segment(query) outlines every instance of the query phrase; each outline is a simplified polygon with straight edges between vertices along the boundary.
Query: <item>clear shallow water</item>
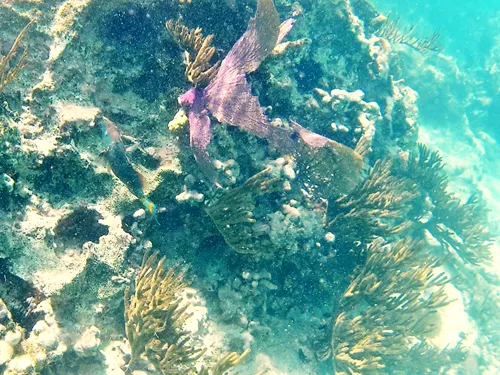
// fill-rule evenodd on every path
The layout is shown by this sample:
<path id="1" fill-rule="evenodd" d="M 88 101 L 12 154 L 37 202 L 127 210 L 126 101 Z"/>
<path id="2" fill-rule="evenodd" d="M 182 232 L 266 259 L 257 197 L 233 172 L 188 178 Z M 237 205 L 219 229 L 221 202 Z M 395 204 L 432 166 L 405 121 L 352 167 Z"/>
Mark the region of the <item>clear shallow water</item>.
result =
<path id="1" fill-rule="evenodd" d="M 492 233 L 498 233 L 500 206 L 498 104 L 500 40 L 497 33 L 500 4 L 487 3 L 375 2 L 381 12 L 397 14 L 405 24 L 417 23 L 416 33 L 425 37 L 440 28 L 443 53 L 422 53 L 393 42 L 389 55 L 387 42 L 370 39 L 372 8 L 362 6 L 353 10 L 364 22 L 365 36 L 345 0 L 276 1 L 281 21 L 292 16 L 298 20 L 286 41 L 298 41 L 270 56 L 247 78 L 274 126 L 287 130 L 292 150 L 259 133 L 261 140 L 228 115 L 229 127 L 210 106 L 213 137 L 208 149 L 209 165 L 197 162 L 188 136 L 198 129 L 179 110 L 178 96 L 193 86 L 185 76 L 182 51 L 185 47 L 164 29 L 165 20 L 179 18 L 190 27 L 201 27 L 206 35 L 214 32 L 215 59 L 223 60 L 254 14 L 256 2 L 212 1 L 55 2 L 0 4 L 0 40 L 11 42 L 26 23 L 25 11 L 44 15 L 23 41 L 32 54 L 24 73 L 1 94 L 10 107 L 1 109 L 0 167 L 4 183 L 0 189 L 0 297 L 7 305 L 0 305 L 0 374 L 61 374 L 124 375 L 132 355 L 139 375 L 152 374 L 151 363 L 160 368 L 153 351 L 142 350 L 145 342 L 162 356 L 173 341 L 208 348 L 204 361 L 211 366 L 228 351 L 252 353 L 236 371 L 248 375 L 266 370 L 269 375 L 339 374 L 386 375 L 494 375 L 500 373 L 500 344 L 498 242 L 493 243 L 493 263 L 483 262 L 475 252 L 474 222 L 484 223 L 483 211 L 465 203 L 474 192 L 487 202 Z M 155 333 L 145 333 L 143 343 L 135 341 L 129 328 L 144 318 L 143 293 L 133 294 L 157 265 L 140 266 L 147 249 L 158 250 L 175 273 L 184 273 L 192 288 L 177 285 L 180 301 L 168 300 L 188 305 L 187 332 L 165 337 L 162 326 L 168 309 L 153 309 L 160 322 Z M 239 100 L 242 91 L 221 107 L 257 108 Z M 216 182 L 204 173 L 211 164 L 218 167 Z M 291 134 L 291 119 L 298 120 L 304 128 Z M 171 291 L 154 284 L 161 300 Z M 417 242 L 397 242 L 407 237 L 423 241 L 424 248 Z M 175 365 L 181 370 L 194 369 L 193 363 Z M 382 169 L 392 177 L 385 180 L 376 173 Z M 8 51 L 9 43 L 2 43 L 2 55 Z M 360 134 L 373 150 L 365 150 Z M 435 150 L 444 158 L 441 168 Z M 140 187 L 139 172 L 147 183 Z M 107 136 L 118 131 L 122 139 Z M 214 95 L 228 89 L 222 84 Z M 409 252 L 392 252 L 407 246 Z"/>
<path id="2" fill-rule="evenodd" d="M 410 23 L 421 23 L 420 27 L 427 30 L 440 29 L 445 52 L 457 58 L 466 69 L 476 69 L 484 67 L 484 63 L 489 55 L 497 37 L 497 20 L 500 10 L 500 5 L 495 1 L 479 1 L 475 2 L 465 1 L 456 1 L 452 2 L 444 1 L 439 2 L 416 0 L 418 1 L 394 1 L 378 0 L 374 2 L 384 13 L 392 12 L 397 14 L 403 19 Z"/>
<path id="3" fill-rule="evenodd" d="M 473 112 L 470 120 L 472 125 L 479 130 L 485 130 L 498 141 L 500 137 L 500 119 L 499 112 L 500 104 L 497 65 L 500 60 L 499 48 L 500 30 L 500 4 L 496 1 L 442 1 L 438 2 L 430 1 L 391 1 L 379 0 L 373 2 L 386 13 L 391 12 L 397 15 L 409 24 L 417 24 L 417 29 L 423 35 L 429 35 L 435 30 L 439 30 L 441 35 L 440 41 L 444 48 L 442 52 L 455 60 L 460 71 L 468 77 L 472 92 L 463 92 L 460 87 L 456 87 L 456 94 L 466 100 L 466 95 L 479 96 L 484 95 L 490 102 L 481 110 L 480 119 L 475 119 Z M 475 111 L 471 109 L 470 113 Z"/>
<path id="4" fill-rule="evenodd" d="M 428 34 L 437 29 L 440 29 L 443 52 L 455 67 L 450 70 L 440 58 L 431 57 L 413 67 L 417 70 L 427 63 L 435 68 L 440 78 L 427 85 L 419 78 L 406 81 L 418 91 L 421 99 L 419 108 L 422 128 L 421 137 L 422 141 L 443 151 L 445 160 L 449 164 L 446 168 L 449 174 L 452 189 L 466 194 L 471 191 L 479 191 L 487 201 L 490 212 L 489 218 L 492 231 L 498 235 L 500 231 L 500 188 L 500 150 L 498 145 L 500 141 L 500 88 L 498 76 L 498 67 L 500 62 L 499 47 L 499 31 L 500 3 L 496 1 L 460 1 L 456 2 L 440 1 L 381 1 L 374 2 L 385 12 L 393 12 L 410 24 L 417 23 L 417 29 Z M 479 319 L 480 331 L 498 330 L 500 323 L 496 320 L 489 322 Z M 500 369 L 493 367 L 485 371 L 472 366 L 465 369 L 463 374 L 499 373 Z M 499 259 L 498 252 L 498 236 L 493 246 L 494 256 L 492 266 L 494 270 L 498 270 Z M 493 296 L 498 296 L 498 283 L 495 277 L 490 284 L 485 286 Z M 486 307 L 482 309 L 476 306 L 475 310 L 486 316 L 496 307 Z M 474 293 L 475 288 L 471 284 L 463 290 L 464 294 Z M 498 345 L 498 336 L 488 340 Z M 447 86 L 443 91 L 432 89 Z M 449 314 L 449 319 L 454 319 L 453 314 Z"/>

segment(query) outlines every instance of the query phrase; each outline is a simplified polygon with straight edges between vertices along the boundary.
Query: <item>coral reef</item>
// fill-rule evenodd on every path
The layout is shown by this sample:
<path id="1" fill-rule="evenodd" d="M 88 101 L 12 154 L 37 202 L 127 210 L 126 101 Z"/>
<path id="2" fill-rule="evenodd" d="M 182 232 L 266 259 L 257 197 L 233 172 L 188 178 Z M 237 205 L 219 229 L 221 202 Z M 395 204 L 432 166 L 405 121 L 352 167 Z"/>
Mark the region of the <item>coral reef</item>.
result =
<path id="1" fill-rule="evenodd" d="M 415 34 L 416 25 L 412 25 L 404 28 L 401 27 L 401 23 L 399 18 L 391 18 L 390 13 L 386 19 L 382 24 L 380 28 L 374 32 L 379 36 L 389 40 L 393 43 L 405 44 L 423 53 L 432 52 L 437 52 L 441 51 L 443 47 L 439 45 L 438 40 L 440 35 L 439 31 L 435 31 L 430 37 L 417 37 Z"/>
<path id="2" fill-rule="evenodd" d="M 377 125 L 382 119 L 379 106 L 376 102 L 367 103 L 362 100 L 364 93 L 360 90 L 350 93 L 343 90 L 334 89 L 329 93 L 321 88 L 315 88 L 316 93 L 321 96 L 321 104 L 330 105 L 333 112 L 334 118 L 330 126 L 334 132 L 346 133 L 346 137 L 352 142 L 359 154 L 366 157 L 370 153 Z M 352 130 L 344 124 L 350 123 L 352 119 L 357 119 L 357 123 Z"/>
<path id="3" fill-rule="evenodd" d="M 214 64 L 210 63 L 216 51 L 211 45 L 213 38 L 213 34 L 203 38 L 202 32 L 200 28 L 190 30 L 185 26 L 181 24 L 179 20 L 175 22 L 170 20 L 166 22 L 166 27 L 169 33 L 177 44 L 186 49 L 185 54 L 185 62 L 186 68 L 185 75 L 188 81 L 192 83 L 195 87 L 202 86 L 206 86 L 215 76 L 220 65 L 220 61 Z"/>
<path id="4" fill-rule="evenodd" d="M 485 272 L 495 238 L 488 230 L 487 211 L 480 195 L 452 194 L 453 182 L 439 154 L 416 144 L 421 122 L 433 116 L 426 106 L 435 97 L 446 101 L 454 120 L 464 115 L 448 86 L 459 83 L 441 80 L 455 68 L 443 55 L 435 56 L 441 68 L 429 65 L 429 57 L 398 44 L 399 28 L 387 36 L 388 24 L 377 10 L 366 0 L 275 1 L 193 1 L 13 1 L 0 3 L 0 39 L 5 43 L 0 71 L 3 106 L 0 112 L 0 275 L 0 317 L 0 372 L 12 374 L 114 374 L 187 373 L 222 375 L 237 365 L 240 374 L 368 373 L 438 373 L 446 370 L 480 373 L 488 367 L 493 373 L 498 356 L 497 295 L 492 274 Z M 216 177 L 212 182 L 194 158 L 186 126 L 193 115 L 208 115 L 221 122 L 199 138 Z M 125 173 L 109 154 L 104 117 L 120 131 L 114 145 L 128 168 Z M 178 97 L 187 90 L 186 77 L 203 106 L 179 109 Z M 319 362 L 314 352 L 326 344 L 335 364 Z M 158 205 L 154 215 L 137 198 L 147 197 Z M 459 318 L 447 326 L 446 313 Z M 292 41 L 281 40 L 289 31 Z M 256 55 L 246 56 L 249 47 Z"/>
<path id="5" fill-rule="evenodd" d="M 197 373 L 201 375 L 222 375 L 228 370 L 237 365 L 248 355 L 249 351 L 245 351 L 240 355 L 234 352 L 225 354 L 212 368 L 203 366 L 199 373 L 195 371 L 194 364 L 206 351 L 194 347 L 190 342 L 189 332 L 183 330 L 183 325 L 190 315 L 186 312 L 188 305 L 182 305 L 181 292 L 186 286 L 182 274 L 176 274 L 175 269 L 165 270 L 163 265 L 165 258 L 157 261 L 157 253 L 150 255 L 146 254 L 139 273 L 136 279 L 134 295 L 130 295 L 130 288 L 125 288 L 125 322 L 127 337 L 131 347 L 131 357 L 127 367 L 134 368 L 142 355 L 163 374 L 186 374 Z"/>
<path id="6" fill-rule="evenodd" d="M 437 329 L 436 310 L 450 303 L 443 286 L 448 282 L 446 275 L 435 271 L 436 261 L 424 252 L 422 244 L 409 239 L 386 245 L 381 241 L 375 241 L 369 248 L 366 262 L 361 271 L 351 283 L 345 292 L 339 308 L 342 312 L 336 317 L 332 333 L 331 348 L 337 374 L 366 374 L 376 372 L 381 374 L 405 371 L 416 374 L 432 372 L 439 373 L 440 369 L 449 365 L 446 352 L 434 347 L 427 342 L 425 338 L 431 332 Z M 425 356 L 426 361 L 414 360 Z"/>
<path id="7" fill-rule="evenodd" d="M 416 142 L 417 120 L 416 93 L 401 82 L 393 78 L 397 69 L 397 61 L 391 53 L 392 47 L 388 41 L 373 34 L 375 30 L 373 25 L 380 25 L 379 13 L 363 1 L 320 1 L 310 6 L 310 17 L 301 18 L 296 27 L 299 36 L 315 35 L 311 42 L 296 50 L 291 51 L 282 56 L 283 62 L 273 62 L 273 66 L 269 66 L 266 83 L 258 83 L 265 97 L 264 104 L 271 107 L 273 115 L 283 118 L 290 116 L 311 130 L 353 148 L 366 129 L 368 134 L 363 138 L 366 150 L 366 140 L 376 144 L 374 159 L 384 156 L 381 152 L 395 144 L 404 148 L 411 147 Z M 368 108 L 362 102 L 358 105 L 351 101 L 355 98 L 344 93 L 363 93 L 362 101 L 370 104 Z M 332 88 L 339 97 L 334 100 L 330 100 Z M 319 91 L 319 97 L 332 105 L 323 104 L 316 95 Z M 332 35 L 342 35 L 342 38 L 332 38 Z M 375 128 L 371 127 L 370 122 L 374 122 Z M 344 126 L 331 126 L 332 123 Z"/>

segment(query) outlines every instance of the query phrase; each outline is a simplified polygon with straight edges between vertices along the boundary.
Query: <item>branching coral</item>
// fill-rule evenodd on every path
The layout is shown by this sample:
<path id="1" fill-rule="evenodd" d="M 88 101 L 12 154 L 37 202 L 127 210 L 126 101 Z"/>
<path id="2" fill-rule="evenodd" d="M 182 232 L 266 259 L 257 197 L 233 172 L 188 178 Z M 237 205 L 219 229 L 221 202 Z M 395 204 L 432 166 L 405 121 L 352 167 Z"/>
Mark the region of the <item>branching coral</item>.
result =
<path id="1" fill-rule="evenodd" d="M 429 345 L 424 338 L 433 328 L 433 318 L 437 310 L 450 302 L 443 289 L 448 280 L 444 273 L 436 273 L 435 268 L 437 261 L 426 252 L 422 243 L 411 239 L 405 239 L 389 245 L 377 240 L 369 247 L 367 261 L 361 271 L 348 287 L 340 303 L 341 311 L 335 319 L 332 335 L 331 347 L 337 374 L 388 374 L 401 369 L 414 369 L 413 374 L 425 373 L 431 369 L 436 372 L 444 364 L 437 361 L 442 352 Z M 426 353 L 426 361 L 410 362 L 419 353 Z"/>
<path id="2" fill-rule="evenodd" d="M 17 78 L 19 74 L 24 68 L 26 65 L 26 61 L 29 53 L 25 50 L 18 56 L 19 49 L 20 45 L 26 34 L 29 28 L 36 20 L 31 20 L 23 29 L 19 34 L 10 49 L 8 53 L 4 56 L 0 56 L 0 93 L 7 84 Z M 15 61 L 17 56 L 17 61 Z"/>
<path id="3" fill-rule="evenodd" d="M 227 371 L 236 366 L 240 363 L 247 357 L 251 350 L 246 350 L 240 355 L 234 352 L 230 352 L 223 355 L 211 369 L 205 367 L 200 370 L 199 375 L 224 375 Z"/>
<path id="4" fill-rule="evenodd" d="M 195 87 L 202 86 L 206 86 L 215 76 L 221 63 L 219 62 L 212 65 L 211 61 L 216 51 L 211 45 L 213 39 L 213 35 L 209 35 L 204 37 L 200 28 L 193 29 L 189 29 L 185 26 L 181 24 L 179 20 L 175 22 L 171 20 L 166 22 L 166 27 L 173 40 L 185 50 L 185 62 L 186 66 L 185 73 L 186 77 Z"/>
<path id="5" fill-rule="evenodd" d="M 131 348 L 130 367 L 144 355 L 158 369 L 164 374 L 186 374 L 192 369 L 194 361 L 203 354 L 203 350 L 190 346 L 188 333 L 182 330 L 183 323 L 190 316 L 186 312 L 187 306 L 183 305 L 178 295 L 186 286 L 182 274 L 176 275 L 173 269 L 166 271 L 163 266 L 165 258 L 157 262 L 158 253 L 155 253 L 149 257 L 145 256 L 140 272 L 136 279 L 134 295 L 130 293 L 130 287 L 125 289 L 125 312 L 126 332 Z"/>
<path id="6" fill-rule="evenodd" d="M 158 261 L 158 252 L 151 255 L 146 254 L 141 268 L 135 282 L 135 291 L 132 295 L 128 286 L 125 291 L 125 311 L 126 333 L 131 349 L 131 357 L 128 367 L 133 368 L 143 356 L 158 370 L 165 375 L 180 374 L 189 375 L 222 375 L 245 359 L 250 351 L 244 351 L 241 355 L 235 352 L 226 353 L 212 366 L 203 367 L 198 373 L 195 368 L 195 362 L 206 352 L 191 345 L 189 333 L 183 329 L 183 325 L 190 315 L 186 312 L 188 305 L 183 304 L 180 294 L 187 285 L 184 280 L 184 274 L 176 274 L 174 269 L 164 270 L 165 256 Z"/>
<path id="7" fill-rule="evenodd" d="M 471 263 L 476 264 L 487 261 L 491 258 L 489 248 L 494 238 L 488 230 L 488 223 L 487 210 L 482 200 L 475 193 L 464 203 L 454 195 L 447 191 L 448 183 L 446 176 L 443 170 L 443 162 L 438 152 L 432 152 L 425 146 L 420 144 L 417 152 L 411 153 L 407 163 L 394 170 L 394 174 L 410 179 L 417 185 L 421 193 L 422 201 L 416 202 L 411 212 L 415 222 L 421 223 L 420 229 L 429 231 L 447 250 L 455 250 L 460 257 Z"/>
<path id="8" fill-rule="evenodd" d="M 337 372 L 341 374 L 379 374 L 398 373 L 399 369 L 411 374 L 442 373 L 442 367 L 449 364 L 453 356 L 448 350 L 438 350 L 426 341 L 426 335 L 432 332 L 437 310 L 449 302 L 443 286 L 449 281 L 444 273 L 436 273 L 436 269 L 443 257 L 437 253 L 432 255 L 423 248 L 423 238 L 431 234 L 448 250 L 454 252 L 466 261 L 476 264 L 488 259 L 492 237 L 487 228 L 487 213 L 480 199 L 475 194 L 465 203 L 447 191 L 448 185 L 439 153 L 432 152 L 423 145 L 419 145 L 418 151 L 411 153 L 407 159 L 377 161 L 365 181 L 349 194 L 329 201 L 327 229 L 336 234 L 336 245 L 341 248 L 357 246 L 366 251 L 366 263 L 344 293 L 334 325 L 330 351 L 333 355 Z M 409 238 L 387 245 L 382 238 L 391 241 L 403 237 Z M 426 356 L 425 364 L 420 360 L 421 356 Z M 458 347 L 452 350 L 460 352 L 462 348 Z"/>
<path id="9" fill-rule="evenodd" d="M 398 43 L 405 44 L 423 53 L 431 52 L 438 52 L 442 50 L 442 46 L 438 42 L 440 34 L 439 30 L 435 31 L 430 37 L 419 37 L 415 35 L 415 31 L 416 25 L 410 25 L 412 26 L 402 28 L 401 23 L 399 18 L 391 19 L 390 14 L 389 16 L 379 29 L 374 33 L 380 37 L 386 39 L 393 43 Z"/>
<path id="10" fill-rule="evenodd" d="M 476 264 L 487 261 L 491 257 L 489 248 L 494 238 L 488 230 L 487 210 L 478 195 L 471 196 L 465 203 L 447 191 L 448 185 L 441 158 L 437 152 L 432 152 L 425 146 L 419 145 L 418 151 L 410 154 L 408 160 L 396 162 L 392 159 L 378 160 L 365 180 L 356 187 L 351 193 L 329 200 L 327 229 L 335 234 L 337 239 L 337 246 L 351 248 L 356 244 L 367 244 L 378 236 L 386 238 L 393 235 L 409 235 L 419 238 L 424 238 L 426 232 L 430 233 L 448 250 L 455 253 L 466 261 Z"/>
<path id="11" fill-rule="evenodd" d="M 409 203 L 416 198 L 419 194 L 415 184 L 409 180 L 391 175 L 391 169 L 394 163 L 391 159 L 377 160 L 366 179 L 355 188 L 350 194 L 342 196 L 329 202 L 327 229 L 336 235 L 338 247 L 351 248 L 356 245 L 365 245 L 372 241 L 376 236 L 385 236 L 398 233 L 408 228 L 412 223 L 404 218 L 409 209 Z"/>
<path id="12" fill-rule="evenodd" d="M 406 170 L 406 175 L 418 181 L 422 189 L 430 192 L 433 194 L 439 194 L 441 198 L 445 192 L 447 185 L 447 180 L 446 176 L 442 171 L 443 167 L 444 167 L 442 159 L 438 152 L 431 152 L 424 144 L 418 144 L 418 151 L 410 153 Z"/>
<path id="13" fill-rule="evenodd" d="M 256 198 L 260 196 L 284 190 L 284 186 L 285 180 L 274 174 L 272 168 L 268 167 L 247 180 L 244 184 L 227 192 L 214 202 L 207 207 L 206 211 L 213 221 L 223 236 L 227 244 L 240 253 L 257 253 L 261 248 L 265 248 L 269 241 L 268 234 L 264 233 L 259 234 L 254 231 L 253 225 L 255 221 L 253 213 L 256 207 Z"/>

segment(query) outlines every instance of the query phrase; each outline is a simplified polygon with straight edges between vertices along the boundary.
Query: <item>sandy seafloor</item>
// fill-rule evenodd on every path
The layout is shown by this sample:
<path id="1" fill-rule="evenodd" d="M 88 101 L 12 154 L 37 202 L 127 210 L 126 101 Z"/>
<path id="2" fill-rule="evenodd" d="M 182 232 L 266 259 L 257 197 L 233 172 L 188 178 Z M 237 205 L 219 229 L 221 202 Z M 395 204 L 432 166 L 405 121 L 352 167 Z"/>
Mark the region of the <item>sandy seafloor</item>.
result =
<path id="1" fill-rule="evenodd" d="M 135 22 L 161 19 L 173 9 L 193 26 L 198 25 L 216 34 L 222 56 L 242 33 L 255 8 L 255 2 L 171 2 L 118 1 L 100 6 L 95 0 L 41 1 L 0 1 L 1 40 L 13 40 L 28 17 L 40 18 L 23 42 L 30 52 L 29 63 L 21 75 L 1 92 L 8 105 L 2 112 L 2 121 L 21 130 L 20 155 L 1 149 L 13 187 L 2 190 L 2 233 L 0 253 L 0 295 L 13 315 L 7 323 L 5 310 L 0 316 L 0 370 L 9 375 L 32 374 L 123 374 L 130 351 L 123 326 L 123 288 L 134 280 L 145 248 L 159 249 L 169 266 L 176 265 L 194 279 L 183 300 L 190 302 L 189 312 L 193 313 L 184 326 L 190 333 L 193 343 L 207 349 L 206 359 L 197 364 L 197 368 L 226 352 L 253 349 L 249 357 L 231 373 L 248 375 L 264 371 L 269 375 L 336 374 L 332 358 L 319 362 L 317 353 L 325 346 L 332 349 L 329 335 L 339 299 L 364 260 L 347 256 L 346 265 L 315 261 L 314 250 L 330 246 L 307 198 L 294 204 L 280 200 L 287 208 L 273 213 L 272 244 L 284 246 L 292 260 L 284 263 L 282 252 L 275 258 L 265 256 L 256 260 L 232 250 L 201 208 L 217 194 L 206 185 L 189 149 L 186 133 L 169 133 L 166 126 L 178 110 L 177 96 L 190 86 L 184 79 L 180 52 L 158 25 L 134 28 Z M 493 35 L 475 49 L 476 34 L 453 28 L 452 13 L 440 24 L 442 5 L 433 12 L 431 2 L 404 4 L 382 1 L 380 11 L 398 13 L 403 23 L 417 22 L 423 36 L 440 27 L 443 51 L 422 54 L 404 45 L 360 41 L 357 27 L 335 26 L 333 36 L 356 34 L 354 47 L 333 45 L 353 58 L 350 63 L 326 60 L 327 53 L 318 48 L 312 62 L 300 54 L 301 44 L 273 57 L 251 79 L 271 118 L 295 117 L 313 123 L 312 130 L 355 146 L 341 134 L 329 132 L 329 121 L 357 122 L 348 112 L 359 107 L 375 127 L 386 124 L 370 111 L 369 102 L 381 102 L 389 75 L 394 74 L 405 99 L 395 112 L 390 126 L 407 126 L 405 136 L 386 136 L 373 146 L 378 156 L 413 149 L 418 141 L 441 153 L 451 192 L 463 199 L 479 191 L 489 210 L 489 231 L 500 236 L 500 131 L 495 108 L 500 90 L 498 64 L 500 41 Z M 435 374 L 492 375 L 500 373 L 500 318 L 496 316 L 500 302 L 500 245 L 497 238 L 490 248 L 492 260 L 476 266 L 465 262 L 439 264 L 434 272 L 445 272 L 453 280 L 444 287 L 451 303 L 437 309 L 436 325 L 428 341 L 438 353 L 463 343 L 464 353 L 443 358 L 443 368 L 431 372 L 401 369 L 395 360 L 382 370 L 362 370 L 359 374 Z M 102 161 L 100 132 L 94 127 L 98 110 L 118 123 L 122 132 L 134 138 L 126 146 L 138 145 L 129 155 L 146 177 L 146 195 L 167 209 L 154 223 L 138 202 Z M 224 189 L 234 188 L 279 156 L 254 137 L 224 129 L 215 131 L 216 146 L 208 150 L 222 163 Z M 307 30 L 318 11 L 313 2 L 276 1 L 281 18 L 296 16 L 297 23 L 288 40 L 314 37 L 315 30 Z M 314 88 L 335 89 L 337 83 L 348 93 L 362 88 L 367 101 L 338 99 L 345 114 L 327 110 Z M 484 35 L 495 33 L 494 20 L 500 18 L 500 8 L 493 4 L 471 10 L 468 27 L 481 23 L 476 29 Z M 64 222 L 76 232 L 69 235 L 58 226 L 59 221 L 76 210 L 84 206 L 89 216 L 75 225 L 92 225 L 80 236 L 71 220 Z M 357 26 L 355 19 L 342 16 L 347 0 L 336 0 L 339 18 Z M 330 76 L 306 78 L 308 73 L 331 65 Z M 377 58 L 355 44 L 377 46 L 382 51 Z M 300 168 L 281 159 L 283 177 Z M 135 375 L 159 374 L 150 367 L 130 372 Z M 228 12 L 223 25 L 216 25 L 220 9 Z M 338 273 L 323 268 L 325 264 L 340 268 Z M 261 207 L 276 209 L 272 202 L 265 201 Z M 428 356 L 417 357 L 424 369 Z M 400 68 L 396 72 L 384 70 L 386 65 Z M 428 245 L 436 252 L 439 246 L 430 240 Z M 303 218 L 294 222 L 291 212 Z M 205 20 L 202 6 L 209 9 Z M 5 54 L 5 41 L 0 53 Z"/>

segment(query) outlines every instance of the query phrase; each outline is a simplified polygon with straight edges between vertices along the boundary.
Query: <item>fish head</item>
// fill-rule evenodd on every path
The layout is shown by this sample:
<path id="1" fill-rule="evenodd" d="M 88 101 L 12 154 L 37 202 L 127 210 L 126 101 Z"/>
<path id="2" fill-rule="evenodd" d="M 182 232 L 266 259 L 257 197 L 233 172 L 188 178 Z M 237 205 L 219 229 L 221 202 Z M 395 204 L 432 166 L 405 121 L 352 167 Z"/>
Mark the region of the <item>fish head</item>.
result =
<path id="1" fill-rule="evenodd" d="M 120 142 L 121 140 L 120 134 L 118 129 L 116 125 L 112 121 L 105 117 L 103 117 L 104 127 L 103 131 L 105 131 L 104 135 L 110 137 L 113 142 Z"/>
<path id="2" fill-rule="evenodd" d="M 121 137 L 118 129 L 116 125 L 110 120 L 103 116 L 97 120 L 97 124 L 100 126 L 102 139 L 106 149 L 110 148 L 112 144 L 121 143 Z"/>

